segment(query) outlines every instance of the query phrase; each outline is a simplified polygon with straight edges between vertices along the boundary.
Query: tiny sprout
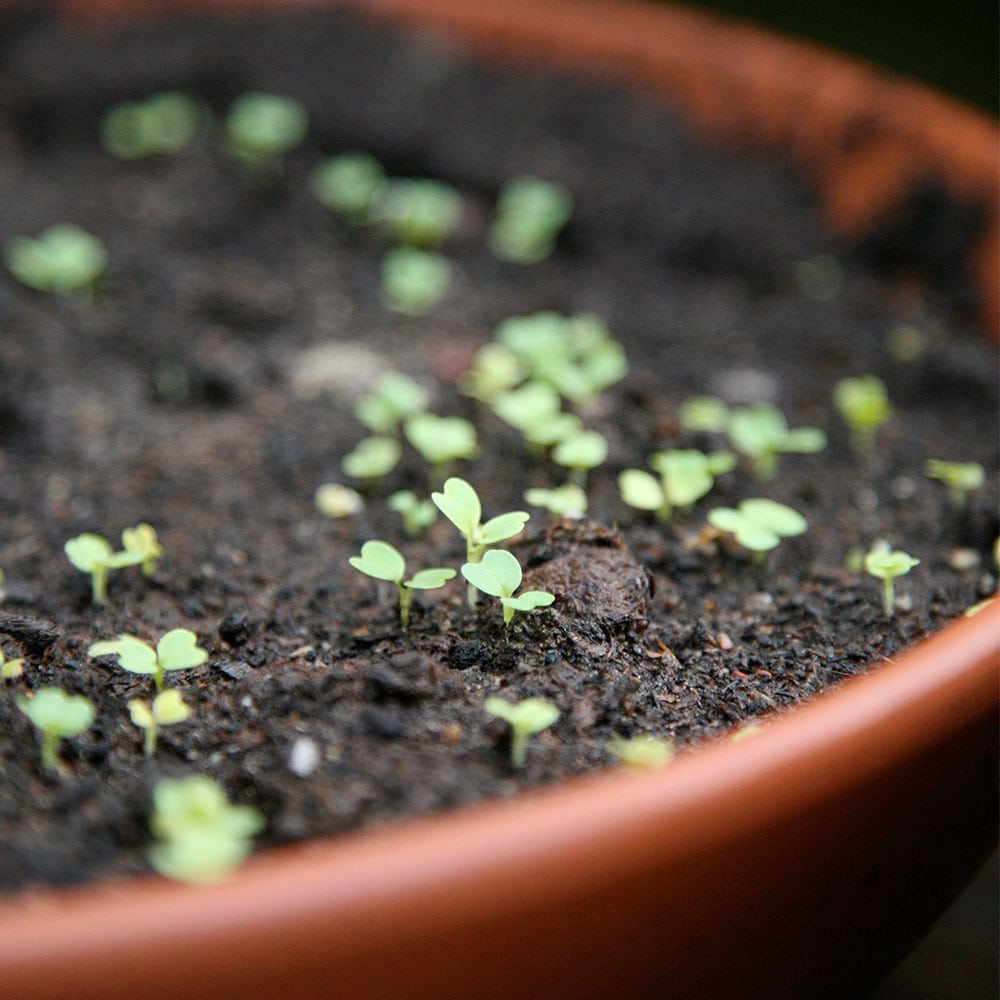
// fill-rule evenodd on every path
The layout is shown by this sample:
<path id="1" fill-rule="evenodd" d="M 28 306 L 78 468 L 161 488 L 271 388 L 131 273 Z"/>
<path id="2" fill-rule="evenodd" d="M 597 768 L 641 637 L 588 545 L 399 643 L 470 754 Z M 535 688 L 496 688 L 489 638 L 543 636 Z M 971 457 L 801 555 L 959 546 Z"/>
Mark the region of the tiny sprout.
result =
<path id="1" fill-rule="evenodd" d="M 696 396 L 688 399 L 681 405 L 678 415 L 678 422 L 682 428 L 694 433 L 720 433 L 725 431 L 729 420 L 729 408 L 721 399 L 709 396 Z"/>
<path id="2" fill-rule="evenodd" d="M 144 731 L 144 754 L 149 759 L 154 755 L 160 726 L 179 723 L 190 718 L 191 712 L 178 689 L 168 689 L 155 696 L 151 704 L 141 699 L 130 700 L 127 704 L 132 722 Z"/>
<path id="3" fill-rule="evenodd" d="M 0 679 L 7 680 L 22 676 L 24 671 L 23 665 L 24 663 L 23 658 L 7 659 L 1 647 L 0 649 Z"/>
<path id="4" fill-rule="evenodd" d="M 405 532 L 411 537 L 417 537 L 437 519 L 437 511 L 433 503 L 429 500 L 421 500 L 412 490 L 401 490 L 390 495 L 386 501 L 388 508 L 402 515 Z"/>
<path id="5" fill-rule="evenodd" d="M 471 367 L 461 376 L 459 387 L 464 394 L 481 402 L 490 405 L 501 394 L 513 388 L 523 379 L 525 372 L 516 355 L 503 344 L 490 343 L 478 348 Z"/>
<path id="6" fill-rule="evenodd" d="M 782 538 L 800 535 L 807 530 L 808 525 L 805 519 L 790 507 L 765 498 L 750 498 L 742 501 L 737 508 L 716 508 L 708 513 L 708 523 L 721 530 L 733 534 L 737 543 L 761 555 L 777 546 Z"/>
<path id="7" fill-rule="evenodd" d="M 457 190 L 444 182 L 430 179 L 390 179 L 379 188 L 371 210 L 372 221 L 385 224 L 395 240 L 407 246 L 424 248 L 438 246 L 455 230 L 462 213 L 462 199 Z"/>
<path id="8" fill-rule="evenodd" d="M 388 372 L 380 377 L 371 391 L 360 399 L 355 408 L 355 417 L 376 435 L 383 435 L 395 430 L 405 418 L 425 410 L 429 401 L 429 393 L 421 385 L 405 374 L 398 372 Z"/>
<path id="9" fill-rule="evenodd" d="M 555 488 L 530 488 L 525 491 L 524 498 L 528 504 L 542 508 L 557 516 L 578 519 L 586 514 L 588 506 L 588 499 L 584 490 L 576 484 L 567 483 Z"/>
<path id="10" fill-rule="evenodd" d="M 177 154 L 191 144 L 197 132 L 201 117 L 197 102 L 185 93 L 165 92 L 150 96 L 143 100 L 122 102 L 111 108 L 103 117 L 100 130 L 100 140 L 103 147 L 110 155 L 123 160 L 134 160 L 160 155 Z"/>
<path id="11" fill-rule="evenodd" d="M 89 699 L 81 695 L 71 695 L 59 688 L 48 687 L 37 690 L 33 697 L 17 697 L 16 702 L 17 706 L 41 733 L 41 757 L 43 766 L 49 771 L 57 771 L 59 766 L 57 752 L 59 739 L 77 736 L 92 725 L 95 717 L 95 707 Z"/>
<path id="12" fill-rule="evenodd" d="M 383 257 L 381 266 L 383 301 L 387 308 L 405 315 L 414 316 L 426 315 L 446 294 L 451 278 L 451 265 L 445 257 L 438 253 L 407 246 L 392 248 Z"/>
<path id="13" fill-rule="evenodd" d="M 206 775 L 196 775 L 183 779 L 161 779 L 154 788 L 150 828 L 160 842 L 150 849 L 149 856 L 154 869 L 165 877 L 192 883 L 207 883 L 221 879 L 244 860 L 252 850 L 252 837 L 263 829 L 265 824 L 263 815 L 252 807 L 231 805 L 220 785 Z"/>
<path id="14" fill-rule="evenodd" d="M 55 294 L 65 294 L 90 289 L 107 265 L 107 252 L 103 242 L 75 224 L 60 224 L 51 227 L 35 238 L 16 236 L 8 241 L 4 249 L 4 262 L 16 279 L 24 285 L 39 291 Z"/>
<path id="15" fill-rule="evenodd" d="M 64 546 L 64 551 L 72 565 L 81 571 L 91 575 L 92 603 L 103 604 L 107 602 L 107 575 L 109 570 L 138 564 L 144 560 L 143 552 L 127 551 L 114 552 L 109 542 L 102 536 L 90 533 L 84 533 L 67 541 Z"/>
<path id="16" fill-rule="evenodd" d="M 429 413 L 421 413 L 408 418 L 404 425 L 404 433 L 408 441 L 438 473 L 455 460 L 473 458 L 477 454 L 478 446 L 475 428 L 473 424 L 461 417 L 443 417 Z"/>
<path id="17" fill-rule="evenodd" d="M 583 488 L 585 483 L 587 471 L 601 465 L 608 456 L 608 441 L 598 432 L 591 430 L 583 430 L 557 443 L 552 452 L 552 460 L 557 464 L 568 468 L 570 472 L 570 481 Z"/>
<path id="18" fill-rule="evenodd" d="M 445 483 L 441 492 L 432 493 L 431 498 L 434 504 L 459 531 L 466 540 L 466 560 L 471 563 L 478 562 L 488 547 L 513 537 L 521 532 L 529 517 L 528 512 L 518 511 L 504 513 L 490 519 L 484 524 L 480 522 L 482 511 L 480 499 L 475 489 L 465 480 L 458 477 L 450 477 Z"/>
<path id="19" fill-rule="evenodd" d="M 314 503 L 317 509 L 323 516 L 333 519 L 337 519 L 350 516 L 361 512 L 364 508 L 364 499 L 357 491 L 338 483 L 329 482 L 320 485 L 314 493 Z"/>
<path id="20" fill-rule="evenodd" d="M 557 236 L 570 217 L 573 207 L 573 199 L 568 189 L 563 185 L 528 176 L 512 178 L 502 186 L 498 195 L 496 215 L 489 232 L 490 247 L 497 257 L 518 264 L 534 264 L 547 258 L 553 252 Z"/>
<path id="21" fill-rule="evenodd" d="M 894 581 L 896 577 L 907 574 L 913 567 L 919 564 L 919 560 L 900 550 L 888 551 L 874 549 L 865 556 L 864 567 L 867 573 L 883 581 L 883 608 L 887 617 L 893 617 L 895 606 Z"/>
<path id="22" fill-rule="evenodd" d="M 548 382 L 533 380 L 516 389 L 498 394 L 493 400 L 492 409 L 496 415 L 522 433 L 529 444 L 541 449 L 558 443 L 576 435 L 582 431 L 582 422 L 576 414 L 562 412 L 560 396 Z"/>
<path id="23" fill-rule="evenodd" d="M 876 376 L 870 374 L 841 380 L 834 386 L 833 395 L 834 403 L 850 430 L 852 447 L 856 454 L 864 458 L 873 452 L 876 431 L 891 417 L 892 409 L 884 382 Z"/>
<path id="24" fill-rule="evenodd" d="M 363 480 L 372 485 L 393 470 L 400 460 L 402 449 L 397 439 L 385 437 L 368 437 L 361 440 L 352 451 L 343 457 L 340 464 L 342 470 L 346 475 Z"/>
<path id="25" fill-rule="evenodd" d="M 140 565 L 142 574 L 150 577 L 155 571 L 156 563 L 163 554 L 163 549 L 159 543 L 156 530 L 147 523 L 142 523 L 132 528 L 127 528 L 123 530 L 121 535 L 124 552 L 136 558 Z"/>
<path id="26" fill-rule="evenodd" d="M 761 480 L 770 480 L 776 472 L 778 455 L 782 453 L 815 453 L 826 447 L 826 435 L 821 429 L 812 427 L 788 428 L 785 418 L 777 408 L 767 403 L 760 403 L 750 407 L 738 407 L 731 410 L 726 430 L 733 447 L 753 461 L 755 475 Z"/>
<path id="27" fill-rule="evenodd" d="M 348 152 L 325 160 L 314 171 L 311 178 L 312 190 L 321 203 L 353 225 L 364 225 L 368 220 L 371 207 L 377 193 L 385 181 L 385 172 L 377 160 L 366 152 Z"/>
<path id="28" fill-rule="evenodd" d="M 924 473 L 928 477 L 942 482 L 947 488 L 951 505 L 954 510 L 961 511 L 966 507 L 968 494 L 981 486 L 985 478 L 985 470 L 981 464 L 974 462 L 965 463 L 935 459 L 929 459 L 924 466 Z"/>
<path id="29" fill-rule="evenodd" d="M 98 642 L 89 646 L 88 653 L 92 658 L 111 654 L 118 655 L 120 667 L 132 673 L 151 675 L 157 692 L 162 692 L 165 672 L 187 669 L 200 665 L 208 658 L 207 652 L 198 646 L 196 634 L 184 628 L 176 628 L 164 634 L 157 643 L 155 650 L 147 643 L 133 636 L 123 634 L 116 640 Z"/>
<path id="30" fill-rule="evenodd" d="M 557 708 L 550 703 L 538 698 L 528 698 L 513 704 L 499 697 L 489 697 L 483 703 L 484 710 L 508 723 L 511 728 L 511 764 L 517 768 L 523 767 L 525 763 L 528 738 L 548 728 L 555 723 L 560 714 Z"/>
<path id="31" fill-rule="evenodd" d="M 491 549 L 484 553 L 479 562 L 466 562 L 461 569 L 462 574 L 471 585 L 489 595 L 499 598 L 503 607 L 503 618 L 505 629 L 509 627 L 516 611 L 524 612 L 551 605 L 554 601 L 554 595 L 546 591 L 527 591 L 516 597 L 512 596 L 522 582 L 522 570 L 516 557 L 504 549 Z"/>
<path id="32" fill-rule="evenodd" d="M 308 115 L 303 105 L 293 98 L 265 93 L 251 92 L 238 97 L 231 105 L 225 123 L 226 138 L 232 155 L 254 167 L 280 171 L 282 156 L 300 145 L 308 131 Z"/>
<path id="33" fill-rule="evenodd" d="M 607 742 L 607 750 L 623 764 L 633 769 L 658 769 L 669 763 L 674 756 L 675 748 L 671 741 L 646 735 L 641 735 L 630 738 L 616 737 Z"/>
<path id="34" fill-rule="evenodd" d="M 350 565 L 360 572 L 375 579 L 395 583 L 398 591 L 400 620 L 403 626 L 408 626 L 413 589 L 438 589 L 457 574 L 453 569 L 436 567 L 419 571 L 409 580 L 404 579 L 406 571 L 405 560 L 399 551 L 384 541 L 375 540 L 364 543 L 360 556 L 349 557 Z"/>
<path id="35" fill-rule="evenodd" d="M 709 492 L 716 476 L 731 470 L 735 464 L 735 457 L 727 452 L 716 452 L 708 455 L 697 450 L 670 450 L 656 453 L 649 460 L 650 464 L 659 474 L 659 480 L 643 470 L 625 469 L 618 477 L 619 490 L 623 500 L 636 509 L 656 512 L 658 518 L 665 521 L 669 519 L 675 507 L 687 507 Z"/>

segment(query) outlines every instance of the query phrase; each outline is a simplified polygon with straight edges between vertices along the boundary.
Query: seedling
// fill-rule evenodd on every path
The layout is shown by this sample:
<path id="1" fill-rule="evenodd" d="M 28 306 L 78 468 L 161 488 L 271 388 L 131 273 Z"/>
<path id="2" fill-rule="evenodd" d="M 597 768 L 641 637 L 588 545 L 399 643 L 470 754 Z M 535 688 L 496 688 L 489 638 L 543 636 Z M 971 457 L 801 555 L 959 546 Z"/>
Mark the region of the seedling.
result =
<path id="1" fill-rule="evenodd" d="M 489 405 L 501 394 L 513 388 L 524 378 L 525 370 L 515 354 L 503 344 L 489 343 L 479 348 L 476 353 L 472 365 L 461 377 L 459 387 L 464 394 Z"/>
<path id="2" fill-rule="evenodd" d="M 437 511 L 433 503 L 426 499 L 422 500 L 411 490 L 402 490 L 394 493 L 388 497 L 386 501 L 388 508 L 402 515 L 405 532 L 411 537 L 417 537 L 437 519 Z"/>
<path id="3" fill-rule="evenodd" d="M 697 450 L 670 450 L 654 454 L 649 460 L 650 464 L 659 474 L 658 480 L 643 469 L 625 469 L 618 477 L 619 490 L 623 501 L 637 509 L 655 512 L 661 521 L 669 520 L 675 507 L 687 507 L 708 493 L 712 487 L 716 476 L 731 470 L 735 464 L 735 457 L 729 452 L 716 452 L 709 455 Z"/>
<path id="4" fill-rule="evenodd" d="M 116 640 L 98 642 L 89 646 L 88 653 L 92 658 L 112 654 L 117 655 L 122 668 L 132 673 L 151 675 L 157 692 L 162 692 L 166 672 L 187 669 L 200 665 L 207 659 L 208 653 L 197 645 L 197 636 L 188 629 L 176 628 L 164 634 L 158 642 L 155 649 L 142 640 L 130 635 L 122 635 Z"/>
<path id="5" fill-rule="evenodd" d="M 442 417 L 428 412 L 409 417 L 404 424 L 404 433 L 408 441 L 433 468 L 433 478 L 440 479 L 447 468 L 454 460 L 474 458 L 478 451 L 475 426 L 462 417 Z"/>
<path id="6" fill-rule="evenodd" d="M 451 279 L 451 263 L 439 253 L 407 246 L 390 249 L 382 259 L 381 267 L 383 302 L 390 310 L 411 316 L 427 315 L 446 293 Z"/>
<path id="7" fill-rule="evenodd" d="M 439 246 L 456 228 L 462 213 L 462 199 L 457 190 L 444 182 L 430 179 L 390 179 L 380 187 L 372 207 L 371 220 L 385 225 L 395 240 L 410 247 L 426 248 Z"/>
<path id="8" fill-rule="evenodd" d="M 340 464 L 342 471 L 347 475 L 364 481 L 371 487 L 396 467 L 402 454 L 402 447 L 396 439 L 385 437 L 368 437 L 361 440 L 352 451 L 343 457 Z"/>
<path id="9" fill-rule="evenodd" d="M 175 155 L 191 144 L 199 127 L 201 115 L 197 102 L 185 93 L 165 92 L 153 95 L 143 100 L 123 102 L 116 105 L 107 112 L 101 122 L 100 139 L 103 147 L 110 155 L 123 160 L 133 160 L 162 155 Z"/>
<path id="10" fill-rule="evenodd" d="M 919 564 L 919 560 L 900 550 L 888 551 L 874 549 L 865 556 L 864 567 L 867 573 L 883 581 L 883 609 L 887 617 L 893 617 L 895 606 L 895 597 L 894 582 L 897 577 L 907 574 L 913 567 Z"/>
<path id="11" fill-rule="evenodd" d="M 466 562 L 461 569 L 462 574 L 469 583 L 482 592 L 500 599 L 503 609 L 504 627 L 508 629 L 516 611 L 524 612 L 551 605 L 555 599 L 553 594 L 546 591 L 527 591 L 516 597 L 512 596 L 522 582 L 522 572 L 520 564 L 513 554 L 504 549 L 492 549 L 485 552 L 479 562 Z"/>
<path id="12" fill-rule="evenodd" d="M 640 735 L 631 738 L 615 737 L 607 742 L 607 750 L 623 764 L 633 769 L 658 769 L 669 763 L 675 754 L 674 744 L 670 740 L 644 735 Z"/>
<path id="13" fill-rule="evenodd" d="M 947 487 L 951 507 L 958 512 L 967 508 L 968 494 L 982 485 L 985 479 L 985 470 L 981 464 L 974 462 L 965 463 L 935 459 L 929 459 L 924 466 L 925 475 L 941 482 Z"/>
<path id="14" fill-rule="evenodd" d="M 793 537 L 804 533 L 809 526 L 804 517 L 790 507 L 765 498 L 751 498 L 742 501 L 737 508 L 716 508 L 708 513 L 708 522 L 720 530 L 731 533 L 739 544 L 761 556 L 778 545 L 782 538 Z"/>
<path id="15" fill-rule="evenodd" d="M 755 474 L 759 480 L 765 481 L 773 478 L 777 468 L 778 456 L 783 453 L 815 453 L 826 447 L 826 435 L 821 429 L 812 427 L 790 429 L 782 413 L 770 403 L 760 403 L 750 407 L 737 407 L 731 411 L 726 429 L 731 443 L 736 450 L 752 460 Z"/>
<path id="16" fill-rule="evenodd" d="M 478 562 L 487 548 L 519 534 L 530 517 L 525 511 L 514 511 L 495 516 L 484 524 L 480 522 L 482 511 L 480 499 L 475 489 L 465 480 L 458 477 L 450 477 L 445 483 L 441 492 L 432 493 L 431 498 L 434 504 L 459 531 L 466 540 L 466 561 L 472 563 Z"/>
<path id="17" fill-rule="evenodd" d="M 154 788 L 150 829 L 161 842 L 150 848 L 149 859 L 155 870 L 165 877 L 192 883 L 206 883 L 218 881 L 241 863 L 252 851 L 252 837 L 265 827 L 264 816 L 254 807 L 230 805 L 223 788 L 207 775 L 195 775 L 184 779 L 161 779 Z"/>
<path id="18" fill-rule="evenodd" d="M 725 431 L 729 420 L 729 407 L 719 398 L 704 395 L 689 398 L 681 405 L 678 415 L 678 421 L 681 427 L 693 433 L 721 433 Z"/>
<path id="19" fill-rule="evenodd" d="M 380 377 L 371 391 L 360 399 L 355 408 L 355 416 L 375 435 L 385 435 L 396 430 L 405 418 L 425 410 L 429 401 L 429 393 L 417 382 L 400 372 L 388 372 Z"/>
<path id="20" fill-rule="evenodd" d="M 77 225 L 71 224 L 61 224 L 50 227 L 36 238 L 16 236 L 9 240 L 4 249 L 4 263 L 16 279 L 27 287 L 50 294 L 67 294 L 91 289 L 95 281 L 105 270 L 108 258 L 106 248 L 101 241 Z"/>
<path id="21" fill-rule="evenodd" d="M 412 591 L 416 589 L 426 590 L 439 588 L 456 575 L 454 569 L 437 567 L 419 571 L 409 580 L 405 579 L 406 569 L 404 557 L 394 547 L 383 541 L 373 540 L 363 544 L 360 556 L 351 556 L 348 561 L 356 570 L 374 579 L 388 581 L 396 584 L 399 598 L 399 611 L 401 624 L 405 627 L 409 622 Z"/>
<path id="22" fill-rule="evenodd" d="M 560 395 L 548 382 L 533 380 L 516 389 L 498 394 L 493 400 L 492 406 L 494 413 L 507 423 L 521 431 L 529 445 L 539 450 L 549 447 L 576 435 L 582 431 L 582 422 L 576 414 L 562 412 Z"/>
<path id="23" fill-rule="evenodd" d="M 341 484 L 331 482 L 322 484 L 318 487 L 314 495 L 314 503 L 317 509 L 323 516 L 333 519 L 337 519 L 360 513 L 364 508 L 364 500 L 358 492 Z"/>
<path id="24" fill-rule="evenodd" d="M 607 457 L 609 448 L 607 440 L 597 431 L 583 430 L 557 443 L 552 452 L 552 461 L 569 469 L 570 482 L 584 488 L 588 471 L 602 464 Z"/>
<path id="25" fill-rule="evenodd" d="M 312 190 L 322 204 L 339 215 L 352 225 L 362 225 L 368 222 L 373 201 L 386 179 L 384 170 L 377 160 L 366 152 L 347 152 L 323 161 L 314 171 L 311 177 Z"/>
<path id="26" fill-rule="evenodd" d="M 884 382 L 876 376 L 870 374 L 841 380 L 835 386 L 833 392 L 834 403 L 850 430 L 852 447 L 857 456 L 868 457 L 873 452 L 876 431 L 891 417 L 892 409 Z"/>
<path id="27" fill-rule="evenodd" d="M 524 496 L 525 501 L 531 505 L 536 506 L 548 511 L 554 515 L 569 518 L 581 518 L 586 514 L 588 506 L 588 499 L 584 490 L 576 484 L 566 483 L 559 487 L 550 489 L 546 488 L 530 488 L 525 491 Z"/>
<path id="28" fill-rule="evenodd" d="M 37 690 L 31 698 L 20 696 L 16 699 L 17 706 L 41 733 L 41 758 L 43 766 L 49 771 L 59 771 L 58 742 L 61 738 L 70 738 L 78 735 L 91 726 L 95 717 L 95 709 L 91 700 L 81 695 L 71 695 L 59 688 L 48 687 Z"/>
<path id="29" fill-rule="evenodd" d="M 67 541 L 64 546 L 64 551 L 72 565 L 81 571 L 90 574 L 92 602 L 96 604 L 104 604 L 107 600 L 107 575 L 110 570 L 138 564 L 144 561 L 144 552 L 134 551 L 124 551 L 114 552 L 109 542 L 102 536 L 90 533 L 84 533 Z"/>
<path id="30" fill-rule="evenodd" d="M 308 115 L 303 105 L 294 98 L 252 91 L 239 97 L 231 104 L 225 123 L 225 131 L 229 150 L 233 156 L 258 170 L 278 173 L 282 166 L 282 157 L 301 144 L 308 130 Z"/>
<path id="31" fill-rule="evenodd" d="M 153 527 L 147 523 L 142 523 L 134 527 L 124 529 L 121 536 L 124 552 L 136 557 L 144 576 L 151 576 L 155 571 L 156 563 L 163 554 L 163 550 L 158 540 L 157 533 Z"/>
<path id="32" fill-rule="evenodd" d="M 0 679 L 7 680 L 22 676 L 24 671 L 23 662 L 23 658 L 7 659 L 1 647 L 0 650 Z"/>
<path id="33" fill-rule="evenodd" d="M 554 705 L 540 698 L 528 698 L 513 704 L 499 697 L 490 697 L 485 700 L 483 706 L 485 711 L 507 722 L 511 728 L 510 750 L 512 767 L 518 768 L 523 767 L 525 763 L 528 738 L 550 727 L 559 718 L 560 712 Z"/>
<path id="34" fill-rule="evenodd" d="M 132 722 L 144 731 L 144 753 L 147 758 L 151 758 L 155 751 L 160 726 L 174 724 L 187 720 L 191 714 L 189 706 L 185 703 L 181 694 L 177 689 L 169 689 L 157 695 L 150 704 L 141 699 L 130 700 L 127 704 Z"/>
<path id="35" fill-rule="evenodd" d="M 512 178 L 504 184 L 498 195 L 496 215 L 489 232 L 490 247 L 497 257 L 515 263 L 528 265 L 544 260 L 553 252 L 558 234 L 572 215 L 573 202 L 572 195 L 564 185 L 528 176 Z"/>

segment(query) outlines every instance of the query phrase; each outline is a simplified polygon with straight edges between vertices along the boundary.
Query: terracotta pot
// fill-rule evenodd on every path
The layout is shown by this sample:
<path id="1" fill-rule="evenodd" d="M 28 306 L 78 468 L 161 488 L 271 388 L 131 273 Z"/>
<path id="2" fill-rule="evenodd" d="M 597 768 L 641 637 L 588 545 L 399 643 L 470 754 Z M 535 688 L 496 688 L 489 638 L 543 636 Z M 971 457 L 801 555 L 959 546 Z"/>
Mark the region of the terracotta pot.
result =
<path id="1" fill-rule="evenodd" d="M 854 997 L 876 982 L 924 931 L 985 858 L 997 836 L 999 605 L 958 623 L 893 662 L 779 719 L 751 741 L 706 746 L 663 772 L 643 775 L 608 773 L 538 793 L 396 828 L 263 853 L 222 886 L 193 889 L 149 877 L 73 891 L 32 893 L 0 903 L 0 994 L 13 997 L 273 998 L 531 996 Z M 918 86 L 892 81 L 863 66 L 687 11 L 580 0 L 492 0 L 352 0 L 380 15 L 446 28 L 491 58 L 526 56 L 579 66 L 653 89 L 685 109 L 696 124 L 737 141 L 780 145 L 813 175 L 835 226 L 855 235 L 893 202 L 918 171 L 933 171 L 955 192 L 990 206 L 990 223 L 978 252 L 979 286 L 991 323 L 998 323 L 996 124 Z M 97 4 L 104 13 L 125 3 Z"/>

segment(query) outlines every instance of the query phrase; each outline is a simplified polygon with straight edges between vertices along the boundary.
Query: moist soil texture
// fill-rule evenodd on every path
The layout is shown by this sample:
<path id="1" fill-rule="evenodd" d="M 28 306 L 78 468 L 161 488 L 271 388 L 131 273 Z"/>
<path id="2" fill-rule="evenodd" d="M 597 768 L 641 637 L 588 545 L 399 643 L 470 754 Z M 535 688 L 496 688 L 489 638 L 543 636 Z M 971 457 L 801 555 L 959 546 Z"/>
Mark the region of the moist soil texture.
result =
<path id="1" fill-rule="evenodd" d="M 0 885 L 6 892 L 148 871 L 150 792 L 158 779 L 206 772 L 267 818 L 258 847 L 349 831 L 503 796 L 616 764 L 605 745 L 612 736 L 662 735 L 686 754 L 693 744 L 789 706 L 897 654 L 993 591 L 997 456 L 995 351 L 969 318 L 973 304 L 959 261 L 979 226 L 976 206 L 950 203 L 928 176 L 880 230 L 854 246 L 839 243 L 825 230 L 807 185 L 776 159 L 704 146 L 662 106 L 597 82 L 476 65 L 438 40 L 408 38 L 348 15 L 306 13 L 223 22 L 185 17 L 107 27 L 62 24 L 32 6 L 0 21 L 0 240 L 73 221 L 105 241 L 110 263 L 91 294 L 45 296 L 0 273 L 0 559 L 6 577 L 0 639 L 6 658 L 24 657 L 24 675 L 0 683 Z M 524 507 L 532 519 L 510 546 L 525 568 L 525 587 L 551 590 L 553 606 L 517 615 L 506 632 L 495 598 L 468 609 L 463 580 L 415 595 L 410 628 L 400 628 L 394 586 L 362 576 L 347 561 L 372 537 L 399 546 L 412 569 L 464 562 L 464 541 L 444 518 L 413 539 L 383 501 L 398 488 L 426 495 L 443 484 L 410 447 L 358 515 L 325 519 L 312 501 L 320 483 L 347 480 L 339 462 L 365 434 L 354 403 L 387 370 L 405 371 L 430 391 L 432 411 L 476 422 L 480 456 L 452 465 L 483 497 L 484 517 Z M 611 446 L 606 463 L 588 475 L 589 517 L 572 522 L 524 505 L 525 488 L 563 483 L 566 471 L 528 452 L 513 429 L 458 391 L 459 377 L 502 319 L 544 310 L 599 315 L 624 347 L 631 370 L 580 414 Z M 454 268 L 449 292 L 427 317 L 401 316 L 382 305 L 379 274 L 386 234 L 344 224 L 315 200 L 308 177 L 323 157 L 354 148 L 370 151 L 392 176 L 443 178 L 462 193 L 463 220 L 442 248 Z M 735 404 L 772 400 L 794 425 L 821 426 L 830 438 L 823 453 L 782 456 L 777 477 L 761 485 L 745 463 L 719 478 L 711 493 L 664 525 L 619 500 L 616 475 L 665 447 L 720 447 L 720 438 L 685 432 L 676 419 L 683 400 L 706 392 Z M 195 631 L 208 661 L 167 677 L 194 709 L 190 721 L 164 728 L 150 761 L 125 703 L 152 695 L 150 679 L 88 654 L 88 646 L 126 632 L 152 641 L 177 626 Z M 486 232 L 500 184 L 524 172 L 564 182 L 576 206 L 551 258 L 529 267 L 491 256 Z M 124 163 L 104 153 L 98 139 L 101 117 L 114 103 L 169 89 L 195 94 L 207 110 L 195 143 L 178 155 Z M 297 96 L 309 110 L 309 135 L 278 171 L 252 173 L 226 155 L 220 124 L 232 99 L 249 90 Z M 155 526 L 165 552 L 149 578 L 134 567 L 111 573 L 107 605 L 91 604 L 89 578 L 66 560 L 64 542 L 83 531 L 109 537 L 143 521 Z M 804 513 L 810 528 L 758 561 L 705 527 L 708 510 L 762 494 Z M 14 699 L 50 684 L 94 699 L 97 721 L 81 736 L 60 741 L 60 773 L 41 768 L 37 735 Z M 894 410 L 867 462 L 856 459 L 830 393 L 838 378 L 871 372 L 885 380 Z M 506 725 L 482 710 L 491 695 L 551 700 L 562 714 L 529 744 L 525 767 L 513 769 Z M 880 582 L 847 566 L 880 539 L 922 560 L 897 586 L 900 604 L 891 620 L 882 613 Z M 929 457 L 983 462 L 988 478 L 960 513 L 921 468 Z"/>

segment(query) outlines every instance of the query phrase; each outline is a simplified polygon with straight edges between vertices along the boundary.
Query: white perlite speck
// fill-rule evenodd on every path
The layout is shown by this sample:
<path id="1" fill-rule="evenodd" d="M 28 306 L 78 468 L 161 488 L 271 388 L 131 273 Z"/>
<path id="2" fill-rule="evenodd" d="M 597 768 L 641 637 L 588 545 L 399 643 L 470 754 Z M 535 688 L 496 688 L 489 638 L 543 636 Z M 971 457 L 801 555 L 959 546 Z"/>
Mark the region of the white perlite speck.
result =
<path id="1" fill-rule="evenodd" d="M 320 751 L 318 745 L 312 740 L 304 737 L 295 740 L 289 753 L 288 764 L 290 770 L 298 777 L 306 777 L 313 772 L 320 762 Z"/>

